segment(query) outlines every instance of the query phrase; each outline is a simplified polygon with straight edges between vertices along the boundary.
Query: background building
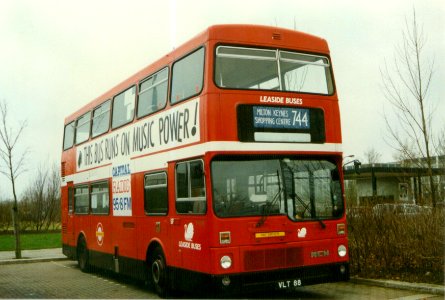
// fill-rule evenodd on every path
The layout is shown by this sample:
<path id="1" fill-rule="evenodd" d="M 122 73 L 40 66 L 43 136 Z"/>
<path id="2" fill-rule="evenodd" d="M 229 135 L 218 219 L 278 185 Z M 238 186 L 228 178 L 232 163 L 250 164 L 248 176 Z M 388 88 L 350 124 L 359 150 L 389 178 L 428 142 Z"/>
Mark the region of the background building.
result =
<path id="1" fill-rule="evenodd" d="M 431 205 L 431 199 L 429 185 L 427 177 L 428 171 L 426 164 L 423 159 L 413 161 L 404 161 L 400 163 L 372 164 L 362 164 L 358 173 L 353 166 L 346 166 L 344 171 L 345 181 L 345 192 L 349 205 L 356 206 L 374 205 L 382 203 L 400 203 L 424 205 Z M 437 198 L 437 204 L 443 206 L 445 195 L 445 156 L 433 157 L 433 170 L 434 180 L 436 184 Z"/>

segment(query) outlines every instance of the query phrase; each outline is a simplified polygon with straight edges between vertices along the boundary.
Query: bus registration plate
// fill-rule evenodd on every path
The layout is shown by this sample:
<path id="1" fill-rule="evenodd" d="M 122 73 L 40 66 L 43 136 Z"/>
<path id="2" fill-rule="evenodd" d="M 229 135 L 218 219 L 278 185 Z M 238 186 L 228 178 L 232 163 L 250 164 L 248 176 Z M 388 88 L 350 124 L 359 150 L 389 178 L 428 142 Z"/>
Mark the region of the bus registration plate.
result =
<path id="1" fill-rule="evenodd" d="M 302 280 L 300 279 L 292 279 L 294 280 L 289 280 L 279 281 L 277 282 L 278 288 L 279 289 L 288 289 L 302 286 Z"/>

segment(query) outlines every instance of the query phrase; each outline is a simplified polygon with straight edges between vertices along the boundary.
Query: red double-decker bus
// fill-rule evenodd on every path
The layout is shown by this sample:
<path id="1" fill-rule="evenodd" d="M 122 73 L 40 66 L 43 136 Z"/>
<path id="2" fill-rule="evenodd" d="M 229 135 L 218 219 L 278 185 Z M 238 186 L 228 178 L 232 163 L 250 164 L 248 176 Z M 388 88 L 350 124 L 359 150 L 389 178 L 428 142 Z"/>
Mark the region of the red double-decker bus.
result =
<path id="1" fill-rule="evenodd" d="M 212 286 L 215 293 L 256 288 L 288 289 L 318 283 L 349 279 L 347 236 L 343 185 L 340 118 L 329 49 L 325 40 L 308 34 L 280 28 L 248 25 L 220 25 L 213 26 L 80 109 L 65 119 L 62 161 L 62 222 L 63 254 L 77 260 L 81 270 L 86 271 L 93 266 L 148 280 L 158 294 L 163 295 L 171 288 L 193 289 L 198 283 Z"/>

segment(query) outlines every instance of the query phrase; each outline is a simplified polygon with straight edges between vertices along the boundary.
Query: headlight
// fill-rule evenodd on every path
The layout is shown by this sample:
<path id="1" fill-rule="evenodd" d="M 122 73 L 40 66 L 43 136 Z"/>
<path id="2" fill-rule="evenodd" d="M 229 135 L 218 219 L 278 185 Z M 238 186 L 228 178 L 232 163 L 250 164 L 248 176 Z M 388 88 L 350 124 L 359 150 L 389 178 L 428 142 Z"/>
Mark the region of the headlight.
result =
<path id="1" fill-rule="evenodd" d="M 224 256 L 222 256 L 220 260 L 220 264 L 223 269 L 227 269 L 231 267 L 232 263 L 232 261 L 230 257 L 226 255 Z"/>
<path id="2" fill-rule="evenodd" d="M 338 248 L 338 254 L 341 258 L 342 257 L 346 256 L 347 252 L 346 246 L 342 245 L 341 244 Z"/>

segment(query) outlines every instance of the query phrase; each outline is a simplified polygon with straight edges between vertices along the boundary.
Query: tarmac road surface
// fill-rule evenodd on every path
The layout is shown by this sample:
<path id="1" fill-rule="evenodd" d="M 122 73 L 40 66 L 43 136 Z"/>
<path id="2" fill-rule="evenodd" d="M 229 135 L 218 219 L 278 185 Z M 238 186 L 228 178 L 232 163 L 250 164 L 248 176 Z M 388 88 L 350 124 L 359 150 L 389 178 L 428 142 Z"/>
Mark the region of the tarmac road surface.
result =
<path id="1" fill-rule="evenodd" d="M 82 273 L 79 269 L 75 261 L 63 260 L 0 265 L 0 298 L 94 298 L 135 299 L 144 298 L 155 299 L 159 297 L 144 284 L 104 272 Z M 443 295 L 436 295 L 428 293 L 359 284 L 351 282 L 342 282 L 303 287 L 290 291 L 278 291 L 255 294 L 242 295 L 241 298 L 281 298 L 304 299 L 402 299 L 406 300 L 419 299 L 443 299 Z M 171 297 L 176 298 L 195 298 L 194 294 L 186 294 L 182 292 L 175 292 Z"/>

